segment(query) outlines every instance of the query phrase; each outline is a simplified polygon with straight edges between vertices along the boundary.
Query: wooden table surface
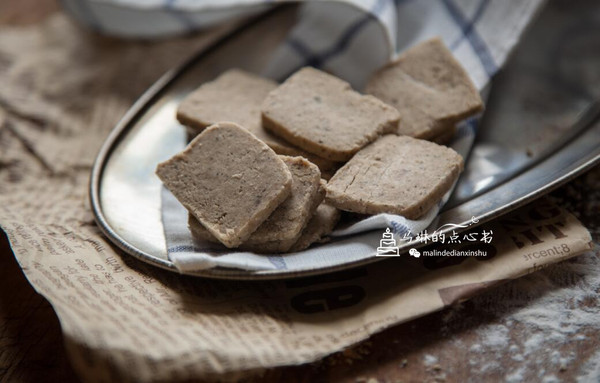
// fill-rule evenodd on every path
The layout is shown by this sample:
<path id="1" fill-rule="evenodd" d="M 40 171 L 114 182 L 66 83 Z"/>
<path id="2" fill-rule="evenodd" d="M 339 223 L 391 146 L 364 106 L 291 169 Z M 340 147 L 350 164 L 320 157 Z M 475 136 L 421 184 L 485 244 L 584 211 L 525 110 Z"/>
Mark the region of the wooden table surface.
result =
<path id="1" fill-rule="evenodd" d="M 589 357 L 600 350 L 600 326 L 592 325 L 584 329 L 585 339 L 578 342 L 564 342 L 557 351 L 562 355 L 569 355 L 562 364 L 550 358 L 551 350 L 547 350 L 548 358 L 537 356 L 535 362 L 516 358 L 512 348 L 505 344 L 495 348 L 477 343 L 483 329 L 498 324 L 507 323 L 504 319 L 516 305 L 496 309 L 496 303 L 504 299 L 515 299 L 513 282 L 506 285 L 491 290 L 474 300 L 464 303 L 459 309 L 451 308 L 393 328 L 376 335 L 364 343 L 310 365 L 274 369 L 250 381 L 289 382 L 344 381 L 349 382 L 468 381 L 506 381 L 511 377 L 531 381 L 571 381 L 582 374 Z M 0 321 L 2 330 L 0 337 L 0 382 L 76 382 L 78 379 L 68 362 L 57 317 L 48 302 L 34 291 L 26 280 L 12 254 L 4 233 L 0 231 Z M 595 189 L 600 178 L 600 166 L 553 193 L 559 203 L 573 211 L 592 232 L 595 242 L 599 243 L 598 193 Z M 0 1 L 0 25 L 23 25 L 41 22 L 47 16 L 59 10 L 53 0 Z M 539 335 L 541 331 L 515 322 L 510 329 L 511 337 L 525 340 Z M 469 356 L 479 346 L 489 361 L 498 361 L 495 367 L 486 371 L 480 359 Z M 520 301 L 534 300 L 544 293 L 540 292 Z M 545 270 L 540 273 L 552 274 L 552 270 Z M 514 375 L 507 376 L 507 371 L 515 371 Z"/>

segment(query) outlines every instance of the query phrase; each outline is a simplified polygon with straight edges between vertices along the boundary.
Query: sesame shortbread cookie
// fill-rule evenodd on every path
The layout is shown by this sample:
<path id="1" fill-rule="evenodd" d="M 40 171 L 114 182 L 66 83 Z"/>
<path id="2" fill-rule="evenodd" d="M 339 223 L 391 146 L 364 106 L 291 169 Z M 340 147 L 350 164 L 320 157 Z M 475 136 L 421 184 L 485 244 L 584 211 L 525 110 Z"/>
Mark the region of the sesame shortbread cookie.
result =
<path id="1" fill-rule="evenodd" d="M 290 194 L 292 186 L 292 176 L 286 165 L 273 150 L 242 127 L 233 123 L 218 123 L 208 128 L 199 135 L 181 152 L 157 166 L 156 173 L 170 191 L 210 233 L 226 246 L 232 248 L 240 245 L 257 229 Z"/>
<path id="2" fill-rule="evenodd" d="M 427 139 L 442 135 L 446 132 L 452 130 L 456 123 L 483 110 L 483 103 L 479 94 L 467 73 L 438 37 L 421 43 L 407 50 L 396 59 L 373 74 L 365 88 L 365 92 L 396 108 L 400 113 L 402 121 L 397 130 L 397 134 Z"/>
<path id="3" fill-rule="evenodd" d="M 263 129 L 261 121 L 261 105 L 268 93 L 278 86 L 276 82 L 239 69 L 230 69 L 212 81 L 202 85 L 183 100 L 177 111 L 177 120 L 187 127 L 189 136 L 193 138 L 207 127 L 222 121 L 230 121 L 238 124 L 252 133 L 269 146 L 278 154 L 293 156 L 303 156 L 318 166 L 325 173 L 334 172 L 340 165 L 332 161 L 324 159 L 293 146 L 280 138 Z"/>
<path id="4" fill-rule="evenodd" d="M 455 182 L 463 168 L 463 158 L 452 149 L 427 141 L 404 136 L 386 135 L 359 152 L 334 175 L 327 185 L 326 202 L 340 209 L 361 214 L 389 213 L 401 215 L 409 219 L 419 218 L 439 201 Z"/>
<path id="5" fill-rule="evenodd" d="M 261 104 L 270 91 L 277 87 L 277 83 L 271 80 L 262 78 L 253 74 L 237 69 L 230 69 L 212 81 L 203 84 L 184 99 L 177 110 L 177 119 L 184 125 L 191 128 L 198 134 L 207 127 L 220 121 L 230 121 L 236 123 L 252 132 L 260 139 L 270 138 L 267 132 L 262 129 L 260 120 Z"/>
<path id="6" fill-rule="evenodd" d="M 316 166 L 302 157 L 294 157 L 280 156 L 288 167 L 292 175 L 292 187 L 291 194 L 247 240 L 239 246 L 240 249 L 261 252 L 286 252 L 298 239 L 307 223 L 324 197 L 324 189 L 321 185 L 320 172 Z M 190 217 L 189 224 L 192 233 L 202 239 L 215 242 L 209 232 Z"/>
<path id="7" fill-rule="evenodd" d="M 322 240 L 327 235 L 331 233 L 340 218 L 340 212 L 337 208 L 325 203 L 321 203 L 316 210 L 297 242 L 290 248 L 290 252 L 296 252 L 304 250 L 313 244 Z"/>
<path id="8" fill-rule="evenodd" d="M 372 96 L 365 96 L 351 89 L 350 84 L 338 78 L 313 68 L 305 67 L 294 74 L 276 89 L 269 93 L 263 104 L 262 111 L 263 127 L 303 150 L 333 161 L 347 161 L 360 149 L 383 134 L 396 131 L 400 116 L 397 110 Z"/>

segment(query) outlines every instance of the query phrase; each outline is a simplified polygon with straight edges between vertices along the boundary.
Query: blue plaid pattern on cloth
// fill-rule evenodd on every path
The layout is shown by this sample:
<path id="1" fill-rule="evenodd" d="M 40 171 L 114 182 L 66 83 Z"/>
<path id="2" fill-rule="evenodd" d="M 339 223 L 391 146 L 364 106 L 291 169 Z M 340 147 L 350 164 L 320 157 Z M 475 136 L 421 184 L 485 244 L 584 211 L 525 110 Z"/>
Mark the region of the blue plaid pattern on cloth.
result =
<path id="1" fill-rule="evenodd" d="M 309 65 L 331 72 L 348 81 L 357 89 L 361 89 L 372 72 L 406 48 L 431 37 L 440 36 L 469 74 L 478 89 L 484 90 L 492 77 L 504 63 L 525 28 L 542 5 L 543 0 L 524 0 L 516 2 L 481 0 L 340 0 L 336 1 L 306 1 L 300 10 L 298 21 L 283 44 L 278 48 L 264 75 L 273 78 L 284 79 L 299 68 Z M 381 233 L 375 229 L 392 228 L 398 240 L 405 234 L 416 234 L 429 226 L 451 193 L 419 220 L 408 220 L 397 215 L 381 214 L 370 217 L 336 233 L 336 239 L 328 244 L 296 254 L 264 256 L 245 252 L 224 251 L 222 247 L 194 241 L 187 227 L 187 212 L 168 191 L 162 189 L 163 219 L 169 257 L 182 272 L 217 267 L 227 267 L 251 270 L 293 269 L 302 271 L 375 256 Z M 270 8 L 274 1 L 258 0 L 62 0 L 63 7 L 76 18 L 98 32 L 125 37 L 150 38 L 199 30 L 239 16 L 258 13 Z M 474 119 L 461 124 L 451 146 L 466 158 L 474 140 L 477 123 Z"/>

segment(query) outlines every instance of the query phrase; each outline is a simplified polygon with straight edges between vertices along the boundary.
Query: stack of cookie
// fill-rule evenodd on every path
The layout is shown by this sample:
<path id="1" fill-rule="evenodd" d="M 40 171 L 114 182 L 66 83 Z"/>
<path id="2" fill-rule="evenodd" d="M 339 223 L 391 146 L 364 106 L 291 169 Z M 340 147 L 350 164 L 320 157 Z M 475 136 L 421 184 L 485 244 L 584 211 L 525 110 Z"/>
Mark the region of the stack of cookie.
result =
<path id="1" fill-rule="evenodd" d="M 438 38 L 415 46 L 374 74 L 367 84 L 366 95 L 355 91 L 345 81 L 313 68 L 302 68 L 280 85 L 237 69 L 230 70 L 190 94 L 179 107 L 177 117 L 193 139 L 184 151 L 158 166 L 157 173 L 165 185 L 190 212 L 189 227 L 195 236 L 233 248 L 263 253 L 278 253 L 302 250 L 323 239 L 332 231 L 340 216 L 338 209 L 361 214 L 393 213 L 416 220 L 429 210 L 453 185 L 463 168 L 463 159 L 455 151 L 439 144 L 447 141 L 454 134 L 456 123 L 484 109 L 481 98 L 464 70 Z"/>

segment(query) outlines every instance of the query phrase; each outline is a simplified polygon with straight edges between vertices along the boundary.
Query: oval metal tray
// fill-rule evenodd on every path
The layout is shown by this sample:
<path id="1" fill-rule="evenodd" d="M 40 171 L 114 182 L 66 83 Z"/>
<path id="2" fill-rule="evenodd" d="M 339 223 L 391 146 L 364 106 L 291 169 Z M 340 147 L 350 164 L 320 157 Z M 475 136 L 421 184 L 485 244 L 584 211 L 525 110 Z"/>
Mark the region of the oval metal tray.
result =
<path id="1" fill-rule="evenodd" d="M 475 144 L 453 197 L 428 231 L 447 224 L 469 224 L 473 216 L 481 224 L 533 200 L 571 179 L 600 161 L 600 106 L 583 92 L 566 93 L 542 71 L 531 72 L 531 62 L 545 62 L 538 50 L 527 49 L 528 44 L 536 44 L 536 31 L 542 26 L 529 33 L 516 57 L 496 80 Z M 273 50 L 285 37 L 295 15 L 294 8 L 284 7 L 247 23 L 198 54 L 182 66 L 165 74 L 137 101 L 113 130 L 100 150 L 92 171 L 90 185 L 91 206 L 99 227 L 110 240 L 128 254 L 148 263 L 177 272 L 167 255 L 161 218 L 160 181 L 154 174 L 156 165 L 182 149 L 185 142 L 185 129 L 175 120 L 175 110 L 183 97 L 202 83 L 233 67 L 259 73 L 265 68 Z M 250 271 L 227 269 L 202 270 L 191 274 L 205 277 L 235 279 L 267 279 L 297 277 L 345 269 L 384 259 L 379 256 L 360 261 L 343 262 L 331 267 L 296 270 Z M 527 110 L 521 104 L 533 92 L 540 92 L 558 97 L 552 110 L 542 104 Z M 564 124 L 561 130 L 553 123 L 558 117 Z"/>

